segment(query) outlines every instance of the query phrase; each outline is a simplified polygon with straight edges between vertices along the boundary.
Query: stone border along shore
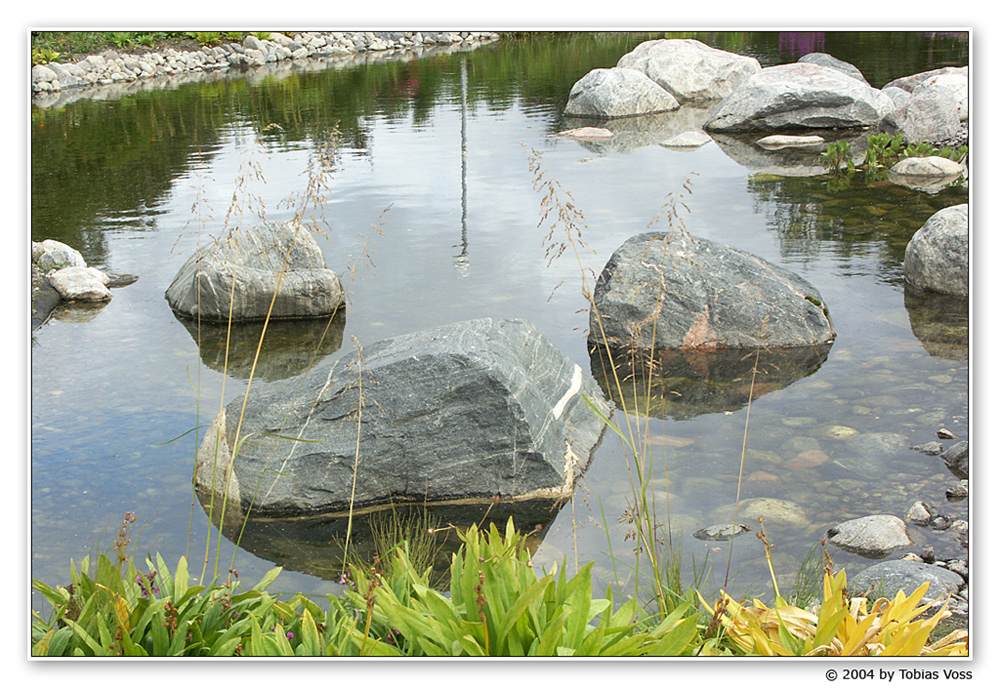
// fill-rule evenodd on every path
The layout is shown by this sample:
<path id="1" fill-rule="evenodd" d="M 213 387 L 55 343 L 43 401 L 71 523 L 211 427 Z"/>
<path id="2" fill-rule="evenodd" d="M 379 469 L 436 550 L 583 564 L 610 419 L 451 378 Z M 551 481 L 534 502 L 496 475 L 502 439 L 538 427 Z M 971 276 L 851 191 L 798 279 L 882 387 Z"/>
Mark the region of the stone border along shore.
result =
<path id="1" fill-rule="evenodd" d="M 297 32 L 290 37 L 273 31 L 267 41 L 248 34 L 242 42 L 203 47 L 198 51 L 186 52 L 170 48 L 142 54 L 122 54 L 112 50 L 89 56 L 73 64 L 49 63 L 31 67 L 31 85 L 34 105 L 41 107 L 60 106 L 82 97 L 109 99 L 142 89 L 141 84 L 169 88 L 213 74 L 223 74 L 280 65 L 312 58 L 319 61 L 318 68 L 331 66 L 329 59 L 360 58 L 362 62 L 376 57 L 387 58 L 405 51 L 419 56 L 448 49 L 466 50 L 499 39 L 499 33 L 482 31 L 407 32 L 362 31 Z"/>

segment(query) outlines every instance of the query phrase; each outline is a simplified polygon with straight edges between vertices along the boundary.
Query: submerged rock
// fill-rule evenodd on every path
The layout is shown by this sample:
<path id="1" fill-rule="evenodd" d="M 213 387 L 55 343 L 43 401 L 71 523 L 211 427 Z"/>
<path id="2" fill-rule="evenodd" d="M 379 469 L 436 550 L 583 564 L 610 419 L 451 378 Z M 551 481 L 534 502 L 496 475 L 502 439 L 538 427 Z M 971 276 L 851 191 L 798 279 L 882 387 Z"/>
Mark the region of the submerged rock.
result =
<path id="1" fill-rule="evenodd" d="M 726 524 L 710 526 L 697 531 L 691 535 L 697 539 L 709 541 L 727 541 L 745 533 L 750 532 L 750 528 L 744 524 L 741 523 L 737 524 Z"/>
<path id="2" fill-rule="evenodd" d="M 278 382 L 250 391 L 239 439 L 235 435 L 242 397 L 219 413 L 198 452 L 196 484 L 203 500 L 228 494 L 232 511 L 275 517 L 335 512 L 390 503 L 533 498 L 557 501 L 569 498 L 578 474 L 587 467 L 605 424 L 583 399 L 585 395 L 603 414 L 609 411 L 595 382 L 527 321 L 482 319 L 435 328 L 373 344 L 333 365 L 315 369 L 302 378 Z M 233 446 L 239 447 L 230 469 Z"/>
<path id="3" fill-rule="evenodd" d="M 272 319 L 321 317 L 332 314 L 343 304 L 344 294 L 338 275 L 326 267 L 322 252 L 311 233 L 303 227 L 289 223 L 263 222 L 253 227 L 241 229 L 239 236 L 224 237 L 196 251 L 180 269 L 164 295 L 172 308 L 178 315 L 210 322 L 225 322 L 231 317 L 234 322 L 264 320 L 273 301 Z"/>
<path id="4" fill-rule="evenodd" d="M 929 587 L 921 600 L 922 604 L 940 605 L 948 595 L 955 593 L 965 586 L 965 580 L 959 574 L 937 565 L 905 560 L 892 560 L 878 563 L 863 570 L 849 580 L 852 595 L 866 595 L 874 587 L 876 594 L 892 595 L 897 591 L 902 591 L 909 596 L 922 584 L 929 581 Z"/>
<path id="5" fill-rule="evenodd" d="M 590 344 L 604 347 L 605 341 L 614 348 L 711 350 L 771 347 L 809 347 L 831 343 L 836 334 L 821 295 L 811 284 L 792 272 L 746 252 L 682 232 L 657 231 L 631 237 L 613 253 L 597 281 L 590 319 Z"/>

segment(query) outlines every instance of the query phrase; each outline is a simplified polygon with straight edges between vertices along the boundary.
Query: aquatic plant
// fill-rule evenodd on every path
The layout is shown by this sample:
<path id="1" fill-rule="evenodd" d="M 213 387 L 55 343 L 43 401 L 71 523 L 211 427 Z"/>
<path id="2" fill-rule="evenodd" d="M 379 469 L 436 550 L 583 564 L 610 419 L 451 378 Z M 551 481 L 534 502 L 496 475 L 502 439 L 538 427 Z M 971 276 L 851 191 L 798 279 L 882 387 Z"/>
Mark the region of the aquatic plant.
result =
<path id="1" fill-rule="evenodd" d="M 868 136 L 864 160 L 857 166 L 850 157 L 850 144 L 844 140 L 828 143 L 826 151 L 820 153 L 820 158 L 825 168 L 836 174 L 852 174 L 858 169 L 864 170 L 867 182 L 882 179 L 883 172 L 904 158 L 936 156 L 959 161 L 968 153 L 968 147 L 964 145 L 953 148 L 946 146 L 939 149 L 927 142 L 907 143 L 902 134 L 892 135 L 886 132 Z"/>

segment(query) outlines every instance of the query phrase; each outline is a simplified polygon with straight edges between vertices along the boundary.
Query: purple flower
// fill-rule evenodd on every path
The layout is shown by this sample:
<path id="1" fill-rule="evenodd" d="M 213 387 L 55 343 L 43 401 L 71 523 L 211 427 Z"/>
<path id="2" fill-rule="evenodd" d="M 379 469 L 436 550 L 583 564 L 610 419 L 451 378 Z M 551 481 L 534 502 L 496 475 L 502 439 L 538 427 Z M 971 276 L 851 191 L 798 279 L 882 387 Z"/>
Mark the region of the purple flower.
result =
<path id="1" fill-rule="evenodd" d="M 294 633 L 290 631 L 286 633 L 288 640 L 292 640 L 294 637 Z"/>

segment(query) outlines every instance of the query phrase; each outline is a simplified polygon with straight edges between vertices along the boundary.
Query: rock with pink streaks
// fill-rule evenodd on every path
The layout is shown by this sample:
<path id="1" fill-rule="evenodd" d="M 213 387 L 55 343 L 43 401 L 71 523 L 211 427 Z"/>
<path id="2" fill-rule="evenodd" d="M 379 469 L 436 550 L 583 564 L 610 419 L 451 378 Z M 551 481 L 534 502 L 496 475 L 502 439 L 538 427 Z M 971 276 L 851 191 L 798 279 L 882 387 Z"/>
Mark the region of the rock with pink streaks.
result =
<path id="1" fill-rule="evenodd" d="M 605 337 L 612 348 L 669 349 L 701 351 L 829 345 L 836 335 L 826 304 L 816 288 L 797 274 L 754 255 L 719 243 L 674 230 L 645 233 L 632 237 L 614 252 L 597 281 L 591 313 L 589 338 L 592 345 L 603 346 Z"/>

